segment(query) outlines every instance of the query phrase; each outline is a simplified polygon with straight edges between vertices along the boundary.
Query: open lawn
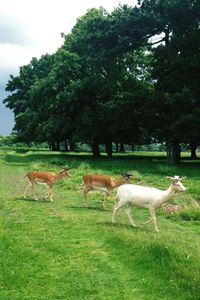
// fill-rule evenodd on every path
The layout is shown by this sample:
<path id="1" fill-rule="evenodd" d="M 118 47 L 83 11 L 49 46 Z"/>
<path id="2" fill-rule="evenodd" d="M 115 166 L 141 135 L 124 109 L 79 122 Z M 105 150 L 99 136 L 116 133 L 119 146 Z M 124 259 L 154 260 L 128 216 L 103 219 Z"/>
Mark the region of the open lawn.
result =
<path id="1" fill-rule="evenodd" d="M 32 151 L 21 153 L 0 151 L 0 193 L 1 197 L 0 206 L 0 259 L 1 263 L 0 278 L 0 300 L 29 300 L 80 299 L 161 300 L 195 300 L 200 299 L 200 209 L 198 205 L 200 198 L 200 161 L 194 162 L 185 159 L 178 167 L 167 166 L 162 158 L 155 157 L 116 157 L 111 160 L 104 158 L 95 161 L 87 155 L 74 155 L 44 151 Z M 168 215 L 162 208 L 157 211 L 157 222 L 160 232 L 155 233 L 152 223 L 141 227 L 139 223 L 149 217 L 149 212 L 143 209 L 134 208 L 132 212 L 138 224 L 137 228 L 131 227 L 124 209 L 120 210 L 116 218 L 116 224 L 112 225 L 111 220 L 113 201 L 108 201 L 105 211 L 101 208 L 102 196 L 98 194 L 89 194 L 89 208 L 83 208 L 83 198 L 81 193 L 78 189 L 82 180 L 82 175 L 91 172 L 108 174 L 118 178 L 123 171 L 133 172 L 133 182 L 165 189 L 171 183 L 164 177 L 172 175 L 188 176 L 183 183 L 189 190 L 185 193 L 177 193 L 170 203 L 181 205 L 182 210 L 172 215 Z M 41 200 L 46 194 L 46 187 L 36 186 L 39 201 L 34 201 L 31 192 L 26 200 L 22 197 L 27 180 L 23 178 L 29 170 L 40 170 L 59 171 L 59 166 L 68 165 L 72 168 L 71 173 L 73 177 L 63 179 L 54 185 L 53 190 L 54 202 Z"/>

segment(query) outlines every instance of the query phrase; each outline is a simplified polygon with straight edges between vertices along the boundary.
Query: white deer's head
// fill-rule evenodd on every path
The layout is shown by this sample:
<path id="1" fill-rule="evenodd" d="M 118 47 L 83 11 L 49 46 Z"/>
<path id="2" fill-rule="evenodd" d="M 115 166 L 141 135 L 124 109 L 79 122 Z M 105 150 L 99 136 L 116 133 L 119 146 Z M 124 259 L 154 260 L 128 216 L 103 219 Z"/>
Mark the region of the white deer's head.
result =
<path id="1" fill-rule="evenodd" d="M 176 175 L 172 177 L 171 176 L 165 177 L 172 180 L 172 183 L 174 191 L 181 191 L 183 192 L 187 190 L 187 188 L 183 186 L 183 183 L 182 185 L 181 180 L 185 179 L 187 177 L 180 177 Z"/>

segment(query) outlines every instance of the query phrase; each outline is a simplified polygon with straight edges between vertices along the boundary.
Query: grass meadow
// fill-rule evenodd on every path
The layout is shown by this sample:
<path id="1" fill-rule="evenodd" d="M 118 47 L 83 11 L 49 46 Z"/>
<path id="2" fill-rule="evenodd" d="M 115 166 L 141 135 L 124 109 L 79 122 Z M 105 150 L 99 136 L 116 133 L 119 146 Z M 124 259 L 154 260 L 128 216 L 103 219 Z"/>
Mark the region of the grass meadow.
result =
<path id="1" fill-rule="evenodd" d="M 161 299 L 166 300 L 195 300 L 200 299 L 200 210 L 199 206 L 200 196 L 200 161 L 195 162 L 184 159 L 179 166 L 167 166 L 164 159 L 156 154 L 149 156 L 145 155 L 117 156 L 110 160 L 105 157 L 95 160 L 88 155 L 57 153 L 53 153 L 46 151 L 9 152 L 1 150 L 0 155 L 0 264 L 0 300 L 21 300 L 88 299 L 153 300 Z M 118 178 L 123 171 L 133 172 L 133 182 L 165 189 L 171 184 L 165 177 L 174 175 L 187 176 L 183 184 L 189 189 L 186 193 L 177 193 L 170 203 L 181 205 L 181 210 L 172 215 L 167 214 L 162 208 L 157 210 L 157 222 L 160 232 L 156 233 L 151 223 L 141 227 L 140 222 L 149 217 L 149 212 L 144 209 L 132 208 L 132 213 L 139 227 L 132 228 L 125 213 L 124 208 L 120 210 L 116 218 L 116 225 L 111 224 L 111 217 L 114 203 L 109 199 L 105 210 L 101 209 L 102 197 L 99 193 L 89 194 L 89 208 L 83 208 L 83 197 L 79 189 L 83 174 L 92 172 L 108 174 Z M 72 168 L 71 173 L 73 177 L 63 179 L 55 184 L 53 188 L 54 203 L 42 199 L 46 194 L 46 188 L 42 186 L 36 186 L 36 190 L 39 200 L 34 202 L 31 192 L 27 199 L 23 199 L 23 193 L 28 180 L 23 178 L 29 170 L 38 170 L 59 171 L 59 166 L 68 165 Z"/>

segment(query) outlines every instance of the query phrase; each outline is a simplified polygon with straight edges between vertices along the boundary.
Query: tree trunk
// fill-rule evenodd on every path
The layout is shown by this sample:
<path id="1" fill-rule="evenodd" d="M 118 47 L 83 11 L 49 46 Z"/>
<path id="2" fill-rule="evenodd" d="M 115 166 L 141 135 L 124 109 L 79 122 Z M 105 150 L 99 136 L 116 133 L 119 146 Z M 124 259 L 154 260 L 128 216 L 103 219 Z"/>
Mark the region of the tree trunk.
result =
<path id="1" fill-rule="evenodd" d="M 105 143 L 106 153 L 107 151 L 107 156 L 110 158 L 112 158 L 112 141 L 108 141 Z"/>
<path id="2" fill-rule="evenodd" d="M 190 158 L 193 159 L 197 159 L 196 151 L 197 147 L 196 143 L 195 142 L 191 142 L 190 145 L 191 154 Z"/>
<path id="3" fill-rule="evenodd" d="M 76 142 L 70 141 L 70 148 L 69 146 L 70 150 L 71 151 L 75 151 L 76 144 L 74 143 Z"/>
<path id="4" fill-rule="evenodd" d="M 56 151 L 56 144 L 57 143 L 53 142 L 51 144 L 51 149 L 52 151 Z"/>
<path id="5" fill-rule="evenodd" d="M 181 152 L 180 145 L 178 142 L 172 141 L 167 143 L 167 163 L 172 165 L 180 163 L 180 156 Z"/>
<path id="6" fill-rule="evenodd" d="M 68 144 L 67 140 L 64 141 L 64 146 L 65 152 L 68 152 L 69 151 Z"/>
<path id="7" fill-rule="evenodd" d="M 124 144 L 122 143 L 120 143 L 120 152 L 125 152 Z"/>
<path id="8" fill-rule="evenodd" d="M 55 145 L 56 143 L 56 151 L 60 151 L 60 142 L 58 141 L 56 141 Z"/>
<path id="9" fill-rule="evenodd" d="M 98 158 L 101 157 L 100 151 L 99 148 L 99 142 L 95 140 L 94 139 L 92 146 L 92 150 L 93 156 L 94 158 Z"/>
<path id="10" fill-rule="evenodd" d="M 119 152 L 119 145 L 117 141 L 115 144 L 116 148 L 116 152 Z"/>

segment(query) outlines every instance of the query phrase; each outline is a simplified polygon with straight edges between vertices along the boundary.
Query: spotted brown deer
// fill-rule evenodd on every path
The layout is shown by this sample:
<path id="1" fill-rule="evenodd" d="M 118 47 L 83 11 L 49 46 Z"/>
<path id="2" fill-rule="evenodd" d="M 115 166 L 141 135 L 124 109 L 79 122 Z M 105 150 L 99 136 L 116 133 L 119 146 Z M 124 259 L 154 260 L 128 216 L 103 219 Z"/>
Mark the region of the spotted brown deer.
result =
<path id="1" fill-rule="evenodd" d="M 45 171 L 31 171 L 26 174 L 24 178 L 27 177 L 29 181 L 29 184 L 26 188 L 24 192 L 24 198 L 26 198 L 27 192 L 32 188 L 34 195 L 36 201 L 37 199 L 34 188 L 35 184 L 43 184 L 47 187 L 48 193 L 46 197 L 44 198 L 46 199 L 50 198 L 51 201 L 53 201 L 52 196 L 52 187 L 55 183 L 61 179 L 66 176 L 70 177 L 69 169 L 71 169 L 68 167 L 64 167 L 63 170 L 58 173 L 56 173 Z"/>
<path id="2" fill-rule="evenodd" d="M 105 204 L 107 196 L 108 196 L 112 197 L 112 193 L 114 188 L 118 187 L 126 183 L 130 183 L 130 180 L 132 175 L 128 173 L 122 173 L 122 178 L 118 179 L 114 179 L 114 178 L 108 175 L 88 174 L 84 175 L 83 177 L 84 191 L 83 190 L 84 198 L 84 206 L 87 207 L 88 205 L 87 194 L 90 192 L 95 190 L 104 192 L 107 194 L 104 198 L 103 204 L 103 208 L 105 208 Z"/>

